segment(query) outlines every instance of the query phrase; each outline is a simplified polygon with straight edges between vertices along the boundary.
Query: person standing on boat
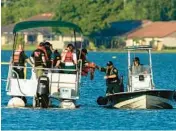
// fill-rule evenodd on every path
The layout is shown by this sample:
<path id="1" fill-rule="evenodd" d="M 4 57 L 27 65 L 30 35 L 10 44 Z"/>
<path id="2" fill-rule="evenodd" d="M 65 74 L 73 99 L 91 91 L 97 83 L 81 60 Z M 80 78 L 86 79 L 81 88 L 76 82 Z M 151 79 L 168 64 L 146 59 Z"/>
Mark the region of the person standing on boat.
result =
<path id="1" fill-rule="evenodd" d="M 43 75 L 43 71 L 45 70 L 41 69 L 46 67 L 46 62 L 47 60 L 46 55 L 42 47 L 43 47 L 43 43 L 42 42 L 38 45 L 40 46 L 35 50 L 34 51 L 31 56 L 32 59 L 34 63 L 34 67 L 36 68 L 35 71 L 37 79 L 38 78 L 42 75 Z"/>
<path id="2" fill-rule="evenodd" d="M 48 59 L 46 63 L 47 64 L 47 68 L 51 68 L 52 67 L 52 63 L 51 58 L 54 50 L 52 44 L 49 42 L 44 42 L 44 47 L 46 51 Z"/>
<path id="3" fill-rule="evenodd" d="M 61 56 L 59 52 L 57 51 L 59 50 L 54 50 L 54 52 L 53 52 L 51 57 L 52 67 L 57 69 L 60 68 L 61 68 L 61 64 L 60 66 L 61 60 Z M 56 72 L 57 72 L 57 71 L 56 70 Z"/>
<path id="4" fill-rule="evenodd" d="M 13 65 L 16 66 L 21 66 L 19 67 L 15 67 L 12 69 L 16 72 L 14 74 L 13 72 L 13 77 L 16 78 L 17 78 L 17 75 L 19 79 L 24 79 L 25 75 L 24 74 L 24 70 L 25 62 L 29 63 L 32 67 L 32 64 L 29 59 L 25 53 L 22 45 L 19 45 L 17 50 L 15 50 L 13 57 Z"/>
<path id="5" fill-rule="evenodd" d="M 132 74 L 136 74 L 134 75 L 139 74 L 142 72 L 142 66 L 141 66 L 139 57 L 135 57 L 133 61 L 132 72 Z"/>
<path id="6" fill-rule="evenodd" d="M 112 62 L 113 61 L 110 61 L 107 63 L 107 67 L 102 67 L 96 66 L 98 70 L 99 69 L 101 72 L 105 72 L 106 74 L 106 76 L 104 76 L 104 79 L 106 79 L 106 83 L 107 87 L 106 91 L 106 95 L 117 93 L 121 91 L 120 86 L 120 81 L 118 77 L 118 71 L 114 66 Z"/>
<path id="7" fill-rule="evenodd" d="M 80 55 L 80 51 L 77 56 L 80 57 L 79 61 L 82 60 L 82 74 L 80 75 L 85 76 L 87 76 L 88 72 L 90 72 L 90 79 L 93 80 L 94 78 L 95 67 L 96 67 L 95 63 L 91 62 L 87 60 L 87 53 L 88 55 L 87 49 L 83 49 L 82 48 L 81 53 Z"/>
<path id="8" fill-rule="evenodd" d="M 61 64 L 65 66 L 62 68 L 67 69 L 76 69 L 77 61 L 77 57 L 75 52 L 74 51 L 74 46 L 72 44 L 68 44 L 66 49 L 62 52 L 61 57 L 61 62 L 64 64 Z M 63 71 L 66 73 L 73 73 L 73 71 Z"/>

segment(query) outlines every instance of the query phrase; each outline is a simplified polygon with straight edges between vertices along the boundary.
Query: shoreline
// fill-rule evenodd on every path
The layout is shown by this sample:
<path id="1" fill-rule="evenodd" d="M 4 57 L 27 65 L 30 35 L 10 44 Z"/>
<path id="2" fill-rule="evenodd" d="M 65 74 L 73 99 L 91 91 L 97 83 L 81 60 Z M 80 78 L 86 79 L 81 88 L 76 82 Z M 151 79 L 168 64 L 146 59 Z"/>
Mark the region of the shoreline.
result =
<path id="1" fill-rule="evenodd" d="M 95 50 L 88 50 L 88 52 L 96 52 L 111 53 L 127 53 L 127 50 L 123 49 L 99 49 Z M 160 51 L 152 50 L 152 53 L 162 53 L 160 54 L 165 53 L 176 53 L 176 49 L 165 49 Z M 25 47 L 25 51 L 34 51 L 35 50 L 37 46 L 35 45 L 26 45 Z M 12 51 L 12 44 L 11 46 L 7 45 L 9 46 L 1 46 L 1 51 Z M 146 53 L 143 51 L 136 51 L 134 52 L 141 53 Z"/>

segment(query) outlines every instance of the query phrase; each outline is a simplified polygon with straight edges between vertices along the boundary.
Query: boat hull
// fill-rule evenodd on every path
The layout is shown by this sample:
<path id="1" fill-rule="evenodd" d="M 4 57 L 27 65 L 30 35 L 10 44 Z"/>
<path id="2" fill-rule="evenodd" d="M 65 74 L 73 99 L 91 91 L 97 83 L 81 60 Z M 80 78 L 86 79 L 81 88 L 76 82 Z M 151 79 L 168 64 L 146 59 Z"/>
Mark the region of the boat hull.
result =
<path id="1" fill-rule="evenodd" d="M 130 92 L 126 92 L 118 93 L 101 98 L 101 101 L 99 97 L 99 100 L 97 99 L 98 104 L 100 105 L 104 105 L 107 107 L 117 108 L 134 109 L 172 109 L 173 107 L 173 101 L 174 91 L 166 90 L 150 90 L 148 91 L 144 91 Z"/>

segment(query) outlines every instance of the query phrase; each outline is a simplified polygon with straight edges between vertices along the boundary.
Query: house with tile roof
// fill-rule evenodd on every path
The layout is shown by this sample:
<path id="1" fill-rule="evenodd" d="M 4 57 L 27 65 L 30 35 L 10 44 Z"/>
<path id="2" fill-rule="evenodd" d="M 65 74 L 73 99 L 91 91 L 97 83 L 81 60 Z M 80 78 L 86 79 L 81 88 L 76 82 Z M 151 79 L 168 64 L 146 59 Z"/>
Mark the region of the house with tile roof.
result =
<path id="1" fill-rule="evenodd" d="M 13 29 L 16 23 L 8 25 L 5 26 L 2 26 L 1 31 L 2 36 L 1 37 L 1 43 L 2 45 L 9 44 L 13 44 Z M 36 33 L 36 29 L 31 29 L 33 30 L 29 30 L 23 31 L 21 32 L 24 37 L 24 41 L 27 45 L 27 43 L 31 43 L 41 41 L 43 40 L 43 35 L 40 33 Z M 44 20 L 51 20 L 53 16 L 53 14 L 51 13 L 46 13 L 38 15 L 37 15 L 29 18 L 23 21 L 27 21 Z M 41 28 L 38 30 L 37 28 L 38 32 L 45 32 L 45 36 L 47 37 L 51 37 L 52 35 L 50 34 L 50 30 L 47 28 Z"/>
<path id="2" fill-rule="evenodd" d="M 47 40 L 48 41 L 52 44 L 54 48 L 61 49 L 65 46 L 65 43 L 72 42 L 74 41 L 74 36 L 67 35 L 61 36 L 63 35 L 58 36 L 57 34 L 57 37 L 53 31 L 52 33 L 52 28 L 48 27 L 40 27 L 42 28 L 37 28 L 25 30 L 20 32 L 23 37 L 24 37 L 24 43 L 27 44 L 38 44 L 43 41 Z M 6 26 L 3 26 L 1 29 L 1 45 L 12 44 L 13 44 L 13 29 L 16 23 L 12 24 Z M 45 13 L 37 15 L 36 15 L 29 18 L 23 21 L 29 21 L 46 20 L 52 20 L 52 19 L 54 15 L 53 13 Z M 78 36 L 77 37 L 77 41 L 81 41 L 82 38 Z"/>
<path id="3" fill-rule="evenodd" d="M 128 47 L 128 45 L 138 44 L 142 45 L 143 44 L 154 44 L 152 45 L 158 49 L 156 50 L 160 50 L 164 47 L 172 48 L 176 47 L 176 21 L 171 21 L 167 22 L 153 22 L 144 27 L 142 27 L 132 32 L 127 35 L 127 39 L 126 43 Z"/>

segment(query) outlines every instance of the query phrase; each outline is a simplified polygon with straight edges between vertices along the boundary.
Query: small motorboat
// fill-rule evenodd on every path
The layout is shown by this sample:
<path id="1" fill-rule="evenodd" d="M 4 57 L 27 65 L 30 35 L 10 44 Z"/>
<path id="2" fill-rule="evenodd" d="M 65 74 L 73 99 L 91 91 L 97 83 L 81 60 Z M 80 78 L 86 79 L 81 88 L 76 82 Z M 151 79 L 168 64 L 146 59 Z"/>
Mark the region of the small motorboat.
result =
<path id="1" fill-rule="evenodd" d="M 132 47 L 127 47 L 128 53 L 128 74 L 127 91 L 125 92 L 121 92 L 102 97 L 103 96 L 98 97 L 97 102 L 100 105 L 107 107 L 117 108 L 134 109 L 172 109 L 174 104 L 174 99 L 176 102 L 176 93 L 174 90 L 164 89 L 156 89 L 153 81 L 152 62 L 151 55 L 151 51 L 152 47 L 148 46 L 130 46 Z M 139 65 L 141 66 L 141 70 L 137 72 L 134 71 L 133 66 L 131 66 L 131 53 L 137 50 L 144 51 L 147 51 L 148 53 L 149 60 L 148 65 Z"/>

